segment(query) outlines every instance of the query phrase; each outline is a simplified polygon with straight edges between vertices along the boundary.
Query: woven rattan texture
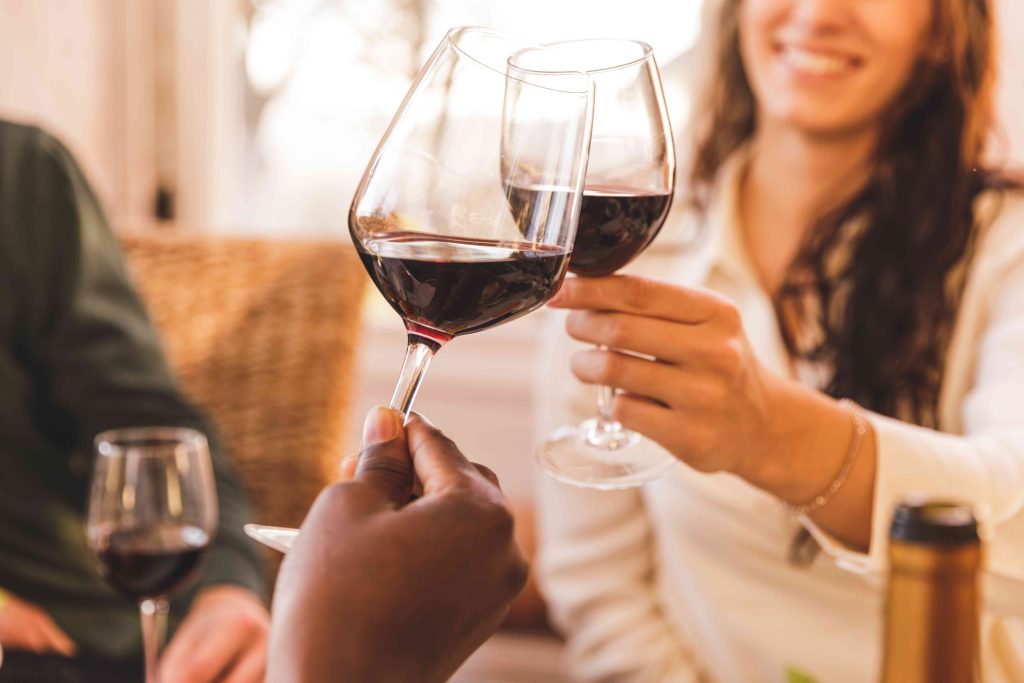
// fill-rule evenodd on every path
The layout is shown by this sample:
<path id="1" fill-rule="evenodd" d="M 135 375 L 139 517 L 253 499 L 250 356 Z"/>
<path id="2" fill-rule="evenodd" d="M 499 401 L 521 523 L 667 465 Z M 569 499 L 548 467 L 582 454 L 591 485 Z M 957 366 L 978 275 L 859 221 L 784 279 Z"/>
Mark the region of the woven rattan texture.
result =
<path id="1" fill-rule="evenodd" d="M 166 352 L 187 396 L 213 419 L 252 501 L 255 522 L 297 527 L 319 491 L 336 478 L 352 400 L 356 347 L 359 339 L 360 311 L 367 276 L 350 244 L 252 240 L 228 238 L 132 234 L 121 236 L 131 274 L 163 339 Z M 267 553 L 274 578 L 280 559 L 278 553 Z"/>

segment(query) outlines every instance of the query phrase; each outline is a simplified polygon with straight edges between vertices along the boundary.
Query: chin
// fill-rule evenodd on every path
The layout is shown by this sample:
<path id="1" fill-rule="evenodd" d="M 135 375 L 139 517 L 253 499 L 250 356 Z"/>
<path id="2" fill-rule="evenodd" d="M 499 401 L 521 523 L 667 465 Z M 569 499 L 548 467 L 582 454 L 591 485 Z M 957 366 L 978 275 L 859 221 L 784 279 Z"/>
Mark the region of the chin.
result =
<path id="1" fill-rule="evenodd" d="M 872 117 L 857 116 L 847 108 L 837 107 L 835 102 L 827 103 L 802 103 L 798 106 L 789 106 L 775 110 L 771 116 L 784 127 L 816 137 L 845 137 L 862 133 Z"/>

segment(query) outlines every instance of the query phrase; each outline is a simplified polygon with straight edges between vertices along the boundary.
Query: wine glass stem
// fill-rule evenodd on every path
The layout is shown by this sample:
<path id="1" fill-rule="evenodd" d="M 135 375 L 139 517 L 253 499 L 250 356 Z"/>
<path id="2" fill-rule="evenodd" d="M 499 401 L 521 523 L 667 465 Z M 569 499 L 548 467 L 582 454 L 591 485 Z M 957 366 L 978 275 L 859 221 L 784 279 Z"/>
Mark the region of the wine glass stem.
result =
<path id="1" fill-rule="evenodd" d="M 623 431 L 622 425 L 614 417 L 612 413 L 615 394 L 615 388 L 599 384 L 597 388 L 597 419 L 592 422 L 587 438 L 591 445 L 603 448 L 616 448 Z M 608 347 L 599 344 L 598 350 L 607 351 Z"/>
<path id="2" fill-rule="evenodd" d="M 140 614 L 142 630 L 145 663 L 145 683 L 158 683 L 157 669 L 159 649 L 164 636 L 168 606 L 166 601 L 160 598 L 143 600 L 140 604 Z"/>
<path id="3" fill-rule="evenodd" d="M 392 409 L 400 412 L 404 421 L 408 422 L 408 417 L 423 378 L 438 347 L 430 344 L 410 335 L 409 341 L 402 370 L 389 406 Z"/>

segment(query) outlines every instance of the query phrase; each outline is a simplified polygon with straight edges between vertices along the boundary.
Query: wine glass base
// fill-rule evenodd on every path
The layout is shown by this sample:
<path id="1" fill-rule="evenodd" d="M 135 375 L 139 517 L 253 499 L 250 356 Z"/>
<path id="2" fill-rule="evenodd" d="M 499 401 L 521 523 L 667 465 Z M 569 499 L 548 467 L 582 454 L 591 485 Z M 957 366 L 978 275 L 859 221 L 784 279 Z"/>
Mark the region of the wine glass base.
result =
<path id="1" fill-rule="evenodd" d="M 588 445 L 601 451 L 609 451 L 620 452 L 637 446 L 642 440 L 642 436 L 636 432 L 624 429 L 618 422 L 613 422 L 609 425 L 604 425 L 596 418 L 592 418 L 581 424 L 578 429 L 583 435 Z"/>
<path id="2" fill-rule="evenodd" d="M 299 533 L 299 529 L 270 526 L 249 523 L 243 526 L 245 533 L 251 538 L 267 546 L 284 554 L 288 553 L 295 541 Z"/>
<path id="3" fill-rule="evenodd" d="M 639 437 L 620 443 L 620 447 L 612 448 L 596 446 L 589 439 L 591 423 L 587 422 L 577 427 L 564 427 L 558 430 L 542 444 L 536 455 L 539 466 L 546 474 L 561 482 L 587 488 L 603 490 L 614 490 L 638 487 L 661 476 L 677 462 L 675 458 L 653 443 Z"/>

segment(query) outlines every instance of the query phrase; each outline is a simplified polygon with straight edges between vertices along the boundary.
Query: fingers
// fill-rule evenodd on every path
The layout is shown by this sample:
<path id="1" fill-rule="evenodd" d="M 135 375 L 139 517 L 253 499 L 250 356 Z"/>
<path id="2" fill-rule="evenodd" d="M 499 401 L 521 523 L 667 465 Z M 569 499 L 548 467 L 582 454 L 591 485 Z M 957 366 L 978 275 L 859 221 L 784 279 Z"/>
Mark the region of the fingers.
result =
<path id="1" fill-rule="evenodd" d="M 703 327 L 689 325 L 684 326 L 674 322 L 631 314 L 586 310 L 575 310 L 566 318 L 566 329 L 570 336 L 580 341 L 641 354 L 674 363 L 692 363 L 698 357 L 701 344 L 706 343 Z"/>
<path id="2" fill-rule="evenodd" d="M 216 638 L 204 628 L 202 619 L 193 611 L 188 615 L 160 658 L 158 667 L 160 680 L 166 683 L 182 683 L 186 681 L 200 683 L 205 683 L 214 679 L 228 665 L 221 650 L 226 647 L 229 653 L 234 649 L 232 642 L 237 634 L 226 633 Z"/>
<path id="3" fill-rule="evenodd" d="M 407 436 L 416 474 L 422 483 L 424 496 L 429 496 L 444 490 L 464 484 L 479 473 L 465 457 L 454 443 L 418 414 L 413 414 L 407 425 Z"/>
<path id="4" fill-rule="evenodd" d="M 666 405 L 673 404 L 680 395 L 684 380 L 683 373 L 673 366 L 612 351 L 590 350 L 573 354 L 571 361 L 572 372 L 583 382 L 608 386 L 654 399 Z"/>
<path id="5" fill-rule="evenodd" d="M 500 482 L 495 472 L 488 467 L 478 463 L 473 463 L 473 465 L 482 476 L 494 486 L 500 489 Z"/>
<path id="6" fill-rule="evenodd" d="M 39 623 L 40 630 L 46 650 L 54 651 L 65 656 L 73 656 L 77 649 L 75 644 L 65 632 L 47 615 L 42 618 Z"/>
<path id="7" fill-rule="evenodd" d="M 19 633 L 10 635 L 8 644 L 16 643 L 34 652 L 43 653 L 53 652 L 66 656 L 72 656 L 77 652 L 77 647 L 67 634 L 43 611 L 32 606 L 25 608 L 17 626 Z"/>
<path id="8" fill-rule="evenodd" d="M 354 478 L 359 462 L 359 453 L 347 456 L 343 458 L 339 466 L 340 474 L 340 481 L 349 481 Z"/>
<path id="9" fill-rule="evenodd" d="M 616 275 L 602 278 L 568 278 L 548 305 L 559 308 L 591 309 L 629 313 L 689 324 L 698 324 L 706 322 L 713 318 L 725 301 L 722 297 L 707 290 L 677 286 L 633 276 Z"/>
<path id="10" fill-rule="evenodd" d="M 160 680 L 166 683 L 210 683 L 223 680 L 255 683 L 262 680 L 262 669 L 265 663 L 268 631 L 268 617 L 255 597 L 236 587 L 228 586 L 215 586 L 204 590 L 193 603 L 192 609 L 159 662 Z"/>
<path id="11" fill-rule="evenodd" d="M 379 496 L 381 500 L 393 507 L 401 506 L 409 500 L 413 484 L 413 467 L 401 418 L 395 411 L 380 406 L 371 410 L 366 419 L 363 438 L 364 448 L 360 455 L 354 479 Z"/>
<path id="12" fill-rule="evenodd" d="M 666 427 L 678 423 L 677 419 L 670 409 L 638 396 L 625 394 L 615 396 L 612 413 L 614 418 L 627 428 L 640 433 L 652 439 L 668 449 L 671 435 L 666 433 Z"/>
<path id="13" fill-rule="evenodd" d="M 500 495 L 500 488 L 497 477 L 493 472 L 484 466 L 471 463 L 452 441 L 418 415 L 414 414 L 407 425 L 409 447 L 413 460 L 416 474 L 423 486 L 423 494 L 425 498 L 458 488 L 486 486 Z"/>
<path id="14" fill-rule="evenodd" d="M 235 666 L 228 675 L 223 679 L 223 683 L 263 683 L 265 674 L 267 652 L 265 646 L 247 653 Z"/>
<path id="15" fill-rule="evenodd" d="M 66 656 L 70 656 L 74 655 L 77 648 L 73 640 L 47 617 L 43 627 L 50 646 L 56 651 Z"/>
<path id="16" fill-rule="evenodd" d="M 703 472 L 718 472 L 721 468 L 713 458 L 708 457 L 721 437 L 715 428 L 700 420 L 680 422 L 678 413 L 641 397 L 621 393 L 614 400 L 612 415 L 627 428 L 639 432 L 657 443 L 693 469 Z"/>

